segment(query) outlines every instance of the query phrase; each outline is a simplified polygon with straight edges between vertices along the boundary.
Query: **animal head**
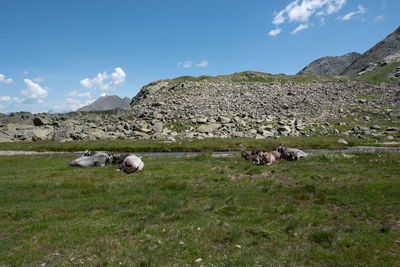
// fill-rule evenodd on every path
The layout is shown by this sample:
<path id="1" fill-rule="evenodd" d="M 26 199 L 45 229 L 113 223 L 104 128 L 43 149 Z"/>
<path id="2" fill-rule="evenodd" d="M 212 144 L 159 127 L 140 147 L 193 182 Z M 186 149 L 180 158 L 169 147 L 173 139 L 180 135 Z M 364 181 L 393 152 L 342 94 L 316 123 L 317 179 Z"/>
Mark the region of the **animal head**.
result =
<path id="1" fill-rule="evenodd" d="M 280 145 L 277 150 L 279 153 L 283 153 L 286 148 L 283 144 L 280 144 Z"/>
<path id="2" fill-rule="evenodd" d="M 92 156 L 99 153 L 100 152 L 94 151 L 86 150 L 84 154 L 84 156 Z"/>
<path id="3" fill-rule="evenodd" d="M 112 156 L 112 164 L 121 164 L 129 154 L 115 154 L 113 155 Z"/>
<path id="4" fill-rule="evenodd" d="M 114 155 L 110 154 L 106 154 L 109 156 L 106 158 L 106 164 L 113 164 L 113 161 Z"/>
<path id="5" fill-rule="evenodd" d="M 125 160 L 124 161 L 120 167 L 121 170 L 127 173 L 132 173 L 137 171 L 139 167 L 133 160 L 129 159 Z"/>

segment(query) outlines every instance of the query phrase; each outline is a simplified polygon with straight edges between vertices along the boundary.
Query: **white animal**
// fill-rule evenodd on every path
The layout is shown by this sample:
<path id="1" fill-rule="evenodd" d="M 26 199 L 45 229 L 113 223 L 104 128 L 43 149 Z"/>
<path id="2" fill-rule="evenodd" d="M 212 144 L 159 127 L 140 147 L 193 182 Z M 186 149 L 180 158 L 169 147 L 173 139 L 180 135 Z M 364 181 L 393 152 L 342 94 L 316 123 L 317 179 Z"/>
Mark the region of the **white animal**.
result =
<path id="1" fill-rule="evenodd" d="M 293 152 L 299 158 L 305 158 L 309 155 L 303 151 L 299 149 L 292 148 L 288 148 L 284 147 L 282 145 L 276 150 L 282 154 L 287 154 Z"/>
<path id="2" fill-rule="evenodd" d="M 129 154 L 124 160 L 120 166 L 119 169 L 127 173 L 139 172 L 140 171 L 144 168 L 144 164 L 142 160 L 137 156 L 133 154 Z"/>
<path id="3" fill-rule="evenodd" d="M 83 156 L 69 163 L 70 166 L 86 167 L 97 166 L 103 166 L 110 161 L 110 158 L 108 154 L 99 152 L 91 156 Z"/>

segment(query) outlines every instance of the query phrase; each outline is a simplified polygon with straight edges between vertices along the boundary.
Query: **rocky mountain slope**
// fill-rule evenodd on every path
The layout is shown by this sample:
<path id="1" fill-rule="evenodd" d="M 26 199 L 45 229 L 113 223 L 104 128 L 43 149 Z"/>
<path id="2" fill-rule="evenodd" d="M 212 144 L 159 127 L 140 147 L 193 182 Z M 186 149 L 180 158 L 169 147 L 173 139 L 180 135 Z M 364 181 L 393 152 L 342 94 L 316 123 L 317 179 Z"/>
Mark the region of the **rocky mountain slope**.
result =
<path id="1" fill-rule="evenodd" d="M 53 140 L 59 141 L 107 139 L 152 139 L 174 141 L 179 138 L 238 137 L 263 138 L 284 136 L 321 135 L 334 134 L 340 136 L 356 135 L 361 137 L 394 140 L 400 139 L 400 92 L 398 88 L 382 85 L 376 86 L 354 81 L 332 78 L 322 82 L 317 79 L 306 82 L 297 80 L 299 76 L 274 76 L 269 74 L 256 72 L 245 72 L 222 76 L 183 77 L 157 81 L 144 86 L 138 95 L 134 97 L 128 110 L 120 109 L 109 112 L 76 112 L 65 114 L 48 114 L 14 113 L 0 116 L 0 142 L 11 141 Z"/>
<path id="2" fill-rule="evenodd" d="M 356 52 L 352 52 L 341 56 L 331 56 L 320 58 L 314 61 L 297 73 L 297 75 L 325 76 L 335 76 L 339 75 L 358 58 L 360 54 Z"/>
<path id="3" fill-rule="evenodd" d="M 179 138 L 246 137 L 258 139 L 283 136 L 323 135 L 356 136 L 363 138 L 373 138 L 377 140 L 400 140 L 400 92 L 397 87 L 382 84 L 373 85 L 347 79 L 330 77 L 318 78 L 298 76 L 274 75 L 251 71 L 218 76 L 182 77 L 157 81 L 144 86 L 132 100 L 129 109 L 116 109 L 111 111 L 83 112 L 73 112 L 65 114 L 33 114 L 25 112 L 12 113 L 8 115 L 0 114 L 0 142 L 52 140 L 61 142 L 77 140 L 152 139 L 174 141 Z"/>
<path id="4" fill-rule="evenodd" d="M 114 95 L 110 96 L 106 95 L 107 96 L 102 96 L 97 99 L 92 103 L 88 105 L 82 107 L 77 111 L 100 111 L 117 109 L 119 108 L 124 109 L 129 108 L 130 103 L 131 99 L 127 97 L 123 98 L 121 98 L 118 96 Z"/>
<path id="5" fill-rule="evenodd" d="M 394 54 L 400 51 L 400 26 L 392 33 L 383 40 L 367 51 L 359 57 L 349 66 L 342 72 L 342 75 L 348 75 L 346 76 L 354 75 L 360 72 L 372 67 L 372 65 L 379 65 L 384 59 L 384 58 Z"/>

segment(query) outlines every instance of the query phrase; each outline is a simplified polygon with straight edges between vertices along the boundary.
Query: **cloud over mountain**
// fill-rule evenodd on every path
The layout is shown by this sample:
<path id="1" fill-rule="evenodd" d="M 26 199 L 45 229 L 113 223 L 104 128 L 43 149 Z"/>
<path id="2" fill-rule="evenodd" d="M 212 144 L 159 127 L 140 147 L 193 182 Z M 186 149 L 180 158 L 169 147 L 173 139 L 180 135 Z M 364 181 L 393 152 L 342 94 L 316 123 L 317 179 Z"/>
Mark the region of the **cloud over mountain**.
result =
<path id="1" fill-rule="evenodd" d="M 275 12 L 272 22 L 276 27 L 269 32 L 269 36 L 275 36 L 281 33 L 282 29 L 281 30 L 280 25 L 286 22 L 295 23 L 301 23 L 292 32 L 293 35 L 300 31 L 309 28 L 310 24 L 307 23 L 313 15 L 317 16 L 321 18 L 335 13 L 342 9 L 345 4 L 346 4 L 346 0 L 295 0 L 289 4 L 283 9 L 278 12 Z"/>
<path id="2" fill-rule="evenodd" d="M 88 89 L 114 90 L 116 89 L 116 87 L 121 85 L 125 82 L 126 74 L 120 67 L 117 67 L 113 73 L 111 74 L 106 73 L 108 72 L 99 73 L 92 79 L 86 78 L 80 81 L 81 86 Z"/>

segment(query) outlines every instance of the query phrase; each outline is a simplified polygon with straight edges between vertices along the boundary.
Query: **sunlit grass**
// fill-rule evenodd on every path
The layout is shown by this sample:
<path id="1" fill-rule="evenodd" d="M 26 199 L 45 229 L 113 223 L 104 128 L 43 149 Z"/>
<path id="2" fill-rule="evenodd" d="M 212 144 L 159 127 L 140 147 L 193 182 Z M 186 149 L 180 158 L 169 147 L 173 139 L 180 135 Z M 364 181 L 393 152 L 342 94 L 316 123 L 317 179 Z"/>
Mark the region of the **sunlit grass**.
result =
<path id="1" fill-rule="evenodd" d="M 24 156 L 0 157 L 0 265 L 12 266 L 45 264 L 52 266 L 75 265 L 121 265 L 128 266 L 204 264 L 217 266 L 291 265 L 397 265 L 399 261 L 400 247 L 397 243 L 400 238 L 399 220 L 400 206 L 399 154 L 378 154 L 317 154 L 296 162 L 278 161 L 270 166 L 256 166 L 240 157 L 217 158 L 204 154 L 193 157 L 143 158 L 145 165 L 144 172 L 128 175 L 116 171 L 114 166 L 91 168 L 70 168 L 67 163 L 74 158 L 68 156 Z"/>
<path id="2" fill-rule="evenodd" d="M 345 147 L 341 144 L 337 144 L 337 140 L 342 137 L 334 136 L 313 136 L 309 137 L 282 137 L 277 139 L 271 138 L 257 140 L 250 138 L 229 138 L 225 139 L 217 138 L 208 138 L 203 140 L 191 139 L 178 139 L 177 142 L 170 144 L 155 140 L 104 140 L 88 141 L 58 142 L 49 141 L 41 142 L 26 142 L 0 143 L 0 150 L 48 151 L 83 151 L 87 150 L 110 151 L 151 152 L 172 152 L 177 151 L 188 152 L 193 151 L 197 152 L 226 151 L 237 151 L 244 148 L 251 149 L 257 149 L 261 148 L 270 149 L 276 148 L 281 144 L 305 149 L 316 148 L 340 148 Z M 351 146 L 380 146 L 374 140 L 364 139 L 360 139 L 353 137 L 344 137 Z"/>

